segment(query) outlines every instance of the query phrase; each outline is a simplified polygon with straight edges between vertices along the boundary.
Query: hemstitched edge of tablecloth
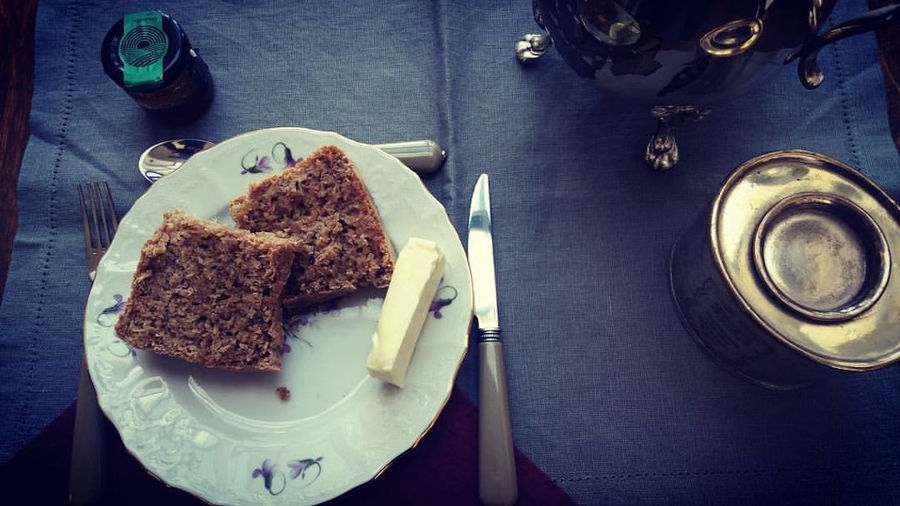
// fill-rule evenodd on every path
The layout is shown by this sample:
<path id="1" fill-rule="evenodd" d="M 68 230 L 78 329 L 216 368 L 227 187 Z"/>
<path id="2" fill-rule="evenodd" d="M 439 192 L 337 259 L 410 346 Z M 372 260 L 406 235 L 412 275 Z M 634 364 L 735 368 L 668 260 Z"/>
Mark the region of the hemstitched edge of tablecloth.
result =
<path id="1" fill-rule="evenodd" d="M 445 4 L 439 1 L 436 6 L 437 12 L 434 22 L 434 29 L 440 41 L 442 72 L 441 79 L 439 80 L 441 101 L 438 109 L 441 115 L 439 126 L 445 147 L 445 153 L 451 153 L 444 162 L 443 172 L 447 176 L 441 188 L 442 198 L 442 205 L 447 209 L 452 210 L 456 202 L 458 189 L 455 183 L 455 166 L 453 155 L 456 151 L 455 136 L 455 130 L 453 126 L 453 106 L 452 102 L 453 94 L 453 85 L 450 67 L 451 35 L 447 24 L 448 14 L 444 12 Z M 452 211 L 447 211 L 453 223 Z"/>
<path id="2" fill-rule="evenodd" d="M 839 41 L 832 44 L 832 51 L 834 62 L 834 71 L 840 104 L 840 110 L 847 136 L 848 142 L 847 146 L 852 158 L 853 166 L 861 169 L 861 162 L 859 145 L 855 139 L 855 134 L 853 130 L 853 125 L 852 108 L 850 107 L 846 85 L 847 76 L 841 58 L 842 48 Z M 835 22 L 833 20 L 829 23 L 833 26 Z"/>
<path id="3" fill-rule="evenodd" d="M 37 346 L 42 334 L 43 319 L 41 314 L 47 289 L 47 281 L 50 270 L 50 264 L 54 249 L 54 243 L 57 233 L 55 218 L 57 202 L 58 179 L 62 158 L 66 150 L 69 124 L 73 111 L 74 83 L 77 72 L 77 53 L 76 49 L 77 37 L 81 19 L 81 12 L 74 6 L 69 6 L 68 10 L 71 23 L 66 51 L 66 65 L 65 70 L 66 82 L 63 106 L 60 116 L 57 135 L 56 152 L 49 188 L 48 211 L 49 234 L 41 263 L 40 289 L 35 307 L 34 325 L 28 349 L 30 360 L 22 403 L 21 415 L 15 433 L 20 444 L 24 442 L 30 403 L 33 399 L 35 382 L 35 372 L 39 358 Z"/>

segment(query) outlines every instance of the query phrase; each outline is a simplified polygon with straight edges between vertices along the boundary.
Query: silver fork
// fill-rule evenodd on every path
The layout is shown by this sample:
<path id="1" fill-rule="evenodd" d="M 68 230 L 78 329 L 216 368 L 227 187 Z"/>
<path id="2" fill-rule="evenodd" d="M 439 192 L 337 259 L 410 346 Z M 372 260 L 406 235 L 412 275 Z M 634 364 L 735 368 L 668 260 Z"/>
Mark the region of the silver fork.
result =
<path id="1" fill-rule="evenodd" d="M 109 186 L 106 182 L 87 183 L 84 188 L 80 185 L 77 186 L 81 208 L 85 243 L 85 261 L 89 277 L 92 281 L 96 274 L 97 266 L 111 243 L 111 238 L 117 230 L 118 222 Z M 85 193 L 88 197 L 90 212 L 90 221 L 85 199 Z"/>
<path id="2" fill-rule="evenodd" d="M 104 500 L 106 475 L 105 452 L 106 426 L 98 404 L 95 391 L 83 356 L 78 389 L 78 400 L 76 408 L 69 487 L 69 504 L 76 506 L 102 504 Z M 109 187 L 106 182 L 95 182 L 77 186 L 82 215 L 85 244 L 85 263 L 91 281 L 95 277 L 98 264 L 109 247 L 118 226 L 118 221 Z"/>

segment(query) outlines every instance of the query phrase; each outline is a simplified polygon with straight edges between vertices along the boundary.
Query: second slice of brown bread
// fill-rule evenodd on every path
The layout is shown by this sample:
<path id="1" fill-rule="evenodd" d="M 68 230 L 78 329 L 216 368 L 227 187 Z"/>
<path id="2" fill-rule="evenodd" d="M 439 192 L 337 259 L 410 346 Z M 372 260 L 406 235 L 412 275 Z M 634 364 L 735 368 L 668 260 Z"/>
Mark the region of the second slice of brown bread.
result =
<path id="1" fill-rule="evenodd" d="M 280 296 L 289 273 L 294 247 L 291 242 L 271 234 L 254 234 L 188 215 L 181 211 L 165 212 L 162 225 L 143 246 L 127 304 L 116 326 L 118 337 L 136 348 L 149 350 L 215 368 L 277 370 L 281 368 L 281 350 L 284 340 Z"/>
<path id="2" fill-rule="evenodd" d="M 284 306 L 295 309 L 306 307 L 346 295 L 363 286 L 388 287 L 393 269 L 394 252 L 374 204 L 354 165 L 340 149 L 334 146 L 323 146 L 294 167 L 250 186 L 249 193 L 232 200 L 230 207 L 231 214 L 239 227 L 255 232 L 272 232 L 296 240 L 296 255 L 284 294 Z"/>

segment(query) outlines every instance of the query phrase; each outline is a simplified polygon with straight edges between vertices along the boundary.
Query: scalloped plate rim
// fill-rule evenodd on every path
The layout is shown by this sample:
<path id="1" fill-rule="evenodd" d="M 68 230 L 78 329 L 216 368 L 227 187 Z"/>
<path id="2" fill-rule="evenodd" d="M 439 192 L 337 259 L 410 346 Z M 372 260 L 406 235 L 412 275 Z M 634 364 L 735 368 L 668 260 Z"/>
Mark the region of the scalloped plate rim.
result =
<path id="1" fill-rule="evenodd" d="M 343 143 L 367 150 L 400 169 L 401 177 L 413 177 L 421 186 L 426 198 L 443 210 L 443 222 L 453 233 L 458 250 L 465 253 L 458 235 L 444 207 L 427 189 L 416 174 L 392 156 L 372 146 L 352 140 L 332 131 L 322 131 L 299 127 L 286 127 L 282 126 L 249 131 L 238 134 L 217 144 L 211 148 L 195 155 L 176 172 L 158 181 L 146 192 L 140 196 L 120 221 L 120 225 L 130 223 L 132 211 L 154 197 L 156 193 L 182 179 L 193 176 L 191 167 L 200 166 L 207 158 L 212 159 L 227 147 L 254 136 L 282 132 L 288 135 L 305 135 L 331 137 L 340 148 Z M 471 275 L 464 261 L 466 286 L 463 293 L 468 297 L 467 321 L 457 361 L 444 389 L 446 392 L 439 407 L 421 433 L 417 435 L 409 446 L 392 456 L 368 478 L 349 485 L 339 491 L 321 499 L 322 502 L 335 498 L 378 477 L 399 457 L 418 445 L 434 424 L 448 401 L 464 358 L 468 350 L 468 335 L 472 320 L 472 296 Z M 150 474 L 168 485 L 181 489 L 205 501 L 228 500 L 221 497 L 208 497 L 187 483 L 166 480 L 155 473 L 153 469 L 146 465 L 134 445 L 123 436 L 123 442 L 126 449 Z M 106 290 L 102 283 L 94 283 L 85 305 L 83 324 L 83 337 L 88 366 L 92 381 L 96 385 L 94 361 L 89 358 L 97 351 L 89 350 L 88 344 L 89 313 L 92 299 L 99 296 L 94 293 Z M 105 402 L 98 393 L 98 402 L 103 413 L 121 435 L 121 422 L 111 415 Z M 96 281 L 102 281 L 111 262 L 111 255 L 107 255 L 98 267 Z M 123 234 L 119 233 L 115 236 L 109 250 L 114 251 Z M 286 500 L 288 496 L 281 496 L 279 500 Z M 246 498 L 252 501 L 252 496 Z"/>

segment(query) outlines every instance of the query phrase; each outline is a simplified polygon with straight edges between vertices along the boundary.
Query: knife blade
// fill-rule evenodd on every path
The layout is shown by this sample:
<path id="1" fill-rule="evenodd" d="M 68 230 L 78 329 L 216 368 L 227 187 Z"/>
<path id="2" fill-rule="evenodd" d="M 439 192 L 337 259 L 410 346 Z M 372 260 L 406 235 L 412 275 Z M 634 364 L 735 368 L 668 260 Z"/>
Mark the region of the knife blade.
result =
<path id="1" fill-rule="evenodd" d="M 482 503 L 489 505 L 513 505 L 517 498 L 517 483 L 505 368 L 503 359 L 498 310 L 492 236 L 492 226 L 488 175 L 482 174 L 475 185 L 469 215 L 468 254 L 474 293 L 474 310 L 477 321 L 479 340 L 479 497 Z"/>

